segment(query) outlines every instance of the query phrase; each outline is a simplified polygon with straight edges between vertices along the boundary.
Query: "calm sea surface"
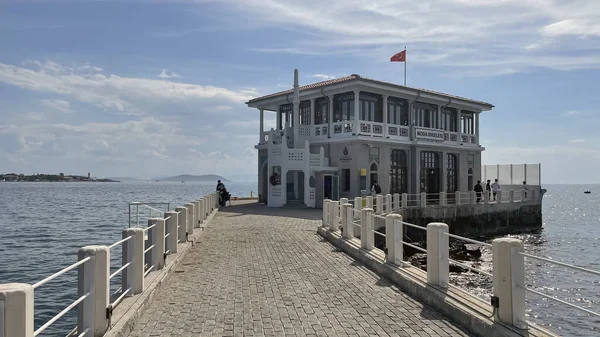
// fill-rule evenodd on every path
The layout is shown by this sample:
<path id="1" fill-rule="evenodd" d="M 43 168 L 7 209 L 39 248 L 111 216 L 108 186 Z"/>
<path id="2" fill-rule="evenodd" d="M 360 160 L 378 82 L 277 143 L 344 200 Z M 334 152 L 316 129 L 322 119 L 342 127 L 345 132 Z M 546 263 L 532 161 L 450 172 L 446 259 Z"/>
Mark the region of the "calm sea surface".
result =
<path id="1" fill-rule="evenodd" d="M 76 261 L 78 248 L 94 244 L 110 244 L 121 239 L 121 229 L 126 228 L 129 216 L 128 201 L 165 202 L 178 206 L 214 190 L 214 183 L 137 182 L 133 183 L 0 183 L 0 283 L 17 282 L 34 283 Z M 590 268 L 600 271 L 600 186 L 547 185 L 548 192 L 544 197 L 544 229 L 540 233 L 516 236 L 524 240 L 528 253 Z M 527 286 L 594 311 L 600 311 L 600 278 L 564 268 L 526 259 Z M 528 319 L 564 336 L 600 336 L 600 320 L 562 305 L 528 294 Z M 36 329 L 76 299 L 76 271 L 72 271 L 36 289 L 35 297 Z M 451 276 L 451 282 L 489 299 L 491 280 L 471 273 Z M 63 336 L 75 326 L 76 320 L 73 312 L 58 321 L 42 335 L 47 336 Z M 256 183 L 238 183 L 230 182 L 226 185 L 233 196 L 249 196 L 251 191 L 256 192 Z M 481 262 L 471 263 L 480 268 L 491 271 L 491 253 L 485 250 Z M 120 262 L 120 247 L 111 250 L 114 267 Z M 117 290 L 120 280 L 114 279 L 111 283 L 112 291 Z M 593 190 L 591 195 L 582 194 L 585 189 Z"/>

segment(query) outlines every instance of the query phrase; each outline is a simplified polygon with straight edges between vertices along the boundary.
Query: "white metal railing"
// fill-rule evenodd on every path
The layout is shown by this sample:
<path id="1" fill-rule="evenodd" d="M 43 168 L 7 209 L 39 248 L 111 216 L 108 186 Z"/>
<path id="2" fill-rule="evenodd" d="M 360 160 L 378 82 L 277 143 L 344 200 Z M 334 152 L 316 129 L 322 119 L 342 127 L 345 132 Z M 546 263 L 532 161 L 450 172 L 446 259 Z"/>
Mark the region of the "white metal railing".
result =
<path id="1" fill-rule="evenodd" d="M 35 330 L 33 336 L 37 336 L 44 331 L 55 322 L 71 310 L 90 295 L 90 292 L 85 294 L 64 309 L 45 323 L 39 328 Z M 57 272 L 34 284 L 31 286 L 34 290 L 41 286 L 58 277 L 90 261 L 91 259 L 89 256 Z"/>
<path id="2" fill-rule="evenodd" d="M 106 332 L 110 325 L 110 321 L 113 311 L 127 297 L 138 295 L 144 291 L 144 278 L 152 271 L 158 271 L 165 266 L 167 256 L 177 252 L 177 244 L 186 242 L 188 235 L 218 207 L 218 194 L 214 192 L 170 212 L 170 203 L 130 203 L 129 225 L 131 225 L 131 208 L 134 204 L 137 208 L 150 209 L 152 215 L 161 215 L 163 218 L 149 218 L 147 228 L 128 228 L 123 230 L 123 238 L 107 246 L 92 246 L 82 247 L 78 253 L 79 261 L 33 284 L 14 284 L 8 285 L 0 284 L 0 297 L 5 298 L 0 303 L 0 336 L 15 337 L 32 337 L 27 331 L 33 331 L 33 336 L 38 336 L 70 311 L 77 308 L 79 316 L 77 327 L 70 332 L 68 336 L 87 336 L 92 332 Z M 34 290 L 76 268 L 78 269 L 78 297 L 61 311 L 34 331 L 34 308 L 30 303 L 35 303 L 35 294 Z M 121 246 L 121 264 L 111 269 L 110 250 Z M 116 280 L 120 277 L 121 285 L 115 292 L 111 294 L 111 281 Z M 26 319 L 4 321 L 6 311 L 13 317 L 23 317 Z M 169 210 L 165 212 L 149 205 L 166 205 Z M 136 218 L 141 215 L 137 211 Z"/>
<path id="3" fill-rule="evenodd" d="M 526 291 L 537 295 L 549 300 L 554 301 L 578 310 L 584 312 L 593 316 L 600 317 L 600 312 L 595 312 L 590 310 L 565 301 L 541 292 L 535 290 L 531 288 L 524 285 L 524 279 L 522 283 L 517 283 L 518 287 Z M 537 256 L 529 254 L 522 252 L 518 252 L 521 256 L 552 264 L 561 266 L 570 269 L 598 276 L 600 276 L 600 271 L 593 270 L 557 261 L 550 259 Z"/>
<path id="4" fill-rule="evenodd" d="M 557 298 L 525 286 L 524 258 L 529 258 L 598 276 L 600 276 L 600 271 L 590 269 L 552 260 L 523 252 L 523 241 L 512 238 L 502 238 L 493 240 L 492 244 L 449 233 L 447 224 L 441 223 L 430 223 L 426 227 L 402 221 L 402 215 L 390 213 L 383 215 L 374 213 L 372 197 L 367 197 L 365 208 L 357 209 L 356 205 L 362 206 L 362 198 L 356 198 L 354 202 L 325 200 L 323 207 L 323 227 L 331 231 L 337 231 L 341 220 L 341 236 L 346 240 L 358 239 L 362 248 L 368 250 L 379 249 L 374 246 L 374 235 L 380 235 L 385 238 L 385 246 L 382 250 L 385 254 L 385 261 L 402 267 L 408 266 L 404 259 L 403 245 L 424 253 L 429 257 L 434 256 L 438 258 L 427 258 L 427 284 L 445 288 L 451 287 L 476 299 L 477 297 L 465 290 L 449 285 L 449 264 L 455 264 L 473 272 L 492 278 L 493 284 L 493 294 L 492 301 L 494 319 L 524 330 L 530 324 L 525 317 L 525 291 L 573 308 L 595 317 L 600 317 L 600 313 L 591 310 Z M 449 258 L 450 239 L 455 239 L 492 249 L 493 268 L 492 273 Z M 405 226 L 424 231 L 426 235 L 426 248 L 404 240 Z M 376 227 L 376 220 L 385 220 L 385 234 L 377 229 L 384 226 Z M 341 208 L 341 219 L 330 217 L 339 207 Z M 361 232 L 354 235 L 356 226 Z M 328 221 L 335 221 L 334 226 Z M 503 303 L 512 303 L 504 306 Z"/>
<path id="5" fill-rule="evenodd" d="M 469 205 L 484 204 L 517 203 L 539 200 L 539 190 L 531 190 L 527 191 L 519 190 L 499 190 L 494 201 L 493 193 L 485 191 L 479 195 L 473 191 L 469 192 L 461 192 L 459 191 L 451 193 L 442 192 L 436 193 L 404 194 L 388 194 L 384 195 L 380 194 L 374 196 L 358 197 L 347 201 L 354 206 L 359 205 L 358 210 L 363 206 L 373 209 L 376 214 L 386 214 L 408 208 L 412 208 L 435 207 L 451 205 Z"/>
<path id="6" fill-rule="evenodd" d="M 171 211 L 171 203 L 161 202 L 130 202 L 128 206 L 129 218 L 129 222 L 128 222 L 130 229 L 132 222 L 132 216 L 135 216 L 135 227 L 140 227 L 140 207 L 142 207 L 142 217 L 144 217 L 144 210 L 149 210 L 148 218 L 152 218 L 154 214 L 155 215 L 160 215 L 165 214 L 163 210 L 151 206 L 159 206 L 166 207 L 167 211 Z M 133 207 L 135 207 L 135 212 L 136 213 L 132 214 Z"/>

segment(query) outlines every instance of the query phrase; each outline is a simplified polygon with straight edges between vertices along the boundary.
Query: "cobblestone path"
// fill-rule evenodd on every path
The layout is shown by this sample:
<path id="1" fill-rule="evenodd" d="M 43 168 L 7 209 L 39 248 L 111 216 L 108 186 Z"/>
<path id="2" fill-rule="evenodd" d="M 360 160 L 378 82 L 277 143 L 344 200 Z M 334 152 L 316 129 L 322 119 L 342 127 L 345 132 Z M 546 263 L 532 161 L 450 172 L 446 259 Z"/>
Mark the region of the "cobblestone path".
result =
<path id="1" fill-rule="evenodd" d="M 223 208 L 211 222 L 164 287 L 159 292 L 143 315 L 130 336 L 394 336 L 465 336 L 469 335 L 431 308 L 420 304 L 318 236 L 316 230 L 322 213 L 318 210 L 292 209 L 270 209 L 262 205 L 244 204 Z"/>

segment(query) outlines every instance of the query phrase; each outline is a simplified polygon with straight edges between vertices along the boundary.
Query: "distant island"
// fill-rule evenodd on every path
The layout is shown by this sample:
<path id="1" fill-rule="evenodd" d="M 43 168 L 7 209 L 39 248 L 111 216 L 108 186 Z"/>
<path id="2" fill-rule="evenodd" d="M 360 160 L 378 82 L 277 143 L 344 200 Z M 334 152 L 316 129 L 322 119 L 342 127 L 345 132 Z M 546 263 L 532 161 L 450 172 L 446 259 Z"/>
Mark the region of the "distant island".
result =
<path id="1" fill-rule="evenodd" d="M 110 179 L 112 180 L 121 182 L 130 181 L 141 181 L 141 180 L 136 178 L 130 177 L 109 177 L 106 179 Z"/>
<path id="2" fill-rule="evenodd" d="M 65 175 L 64 173 L 54 174 L 40 174 L 28 175 L 22 174 L 11 173 L 7 174 L 0 174 L 0 182 L 4 181 L 7 182 L 119 182 L 118 180 L 106 179 L 108 178 L 99 179 L 90 177 L 89 172 L 87 176 L 71 175 Z"/>
<path id="3" fill-rule="evenodd" d="M 217 175 L 209 174 L 211 175 L 196 175 L 182 174 L 184 175 L 180 175 L 171 177 L 163 178 L 158 178 L 154 180 L 161 181 L 210 181 L 215 182 L 218 180 L 225 182 L 230 181 L 225 178 L 221 176 Z"/>

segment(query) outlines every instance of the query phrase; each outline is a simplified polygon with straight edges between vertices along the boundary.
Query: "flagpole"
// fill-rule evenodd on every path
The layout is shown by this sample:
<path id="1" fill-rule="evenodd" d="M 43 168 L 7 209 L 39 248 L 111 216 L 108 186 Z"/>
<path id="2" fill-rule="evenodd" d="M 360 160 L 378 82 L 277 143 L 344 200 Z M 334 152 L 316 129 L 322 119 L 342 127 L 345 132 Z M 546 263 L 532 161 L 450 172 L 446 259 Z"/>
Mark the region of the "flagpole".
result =
<path id="1" fill-rule="evenodd" d="M 407 61 L 406 46 L 405 47 L 404 53 L 405 55 L 405 60 L 404 65 L 405 63 L 404 70 L 404 86 L 406 86 L 406 79 Z"/>

